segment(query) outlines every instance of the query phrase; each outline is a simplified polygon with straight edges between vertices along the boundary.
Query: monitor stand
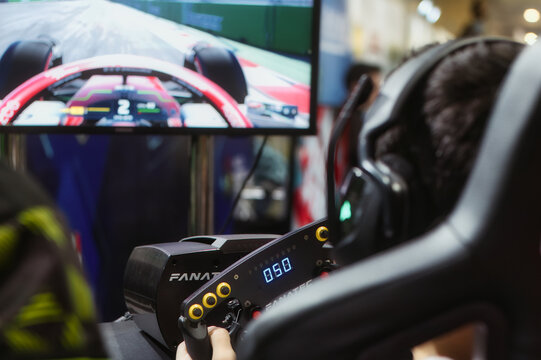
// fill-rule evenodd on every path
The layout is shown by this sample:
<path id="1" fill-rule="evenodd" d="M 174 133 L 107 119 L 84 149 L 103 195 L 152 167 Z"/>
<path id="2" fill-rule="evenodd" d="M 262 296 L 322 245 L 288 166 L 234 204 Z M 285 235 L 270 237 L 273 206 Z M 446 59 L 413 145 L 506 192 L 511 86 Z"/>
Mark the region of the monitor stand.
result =
<path id="1" fill-rule="evenodd" d="M 175 358 L 175 353 L 170 351 L 147 335 L 139 329 L 133 320 L 125 320 L 123 321 L 101 323 L 98 325 L 105 347 L 110 358 L 114 360 L 171 360 Z"/>

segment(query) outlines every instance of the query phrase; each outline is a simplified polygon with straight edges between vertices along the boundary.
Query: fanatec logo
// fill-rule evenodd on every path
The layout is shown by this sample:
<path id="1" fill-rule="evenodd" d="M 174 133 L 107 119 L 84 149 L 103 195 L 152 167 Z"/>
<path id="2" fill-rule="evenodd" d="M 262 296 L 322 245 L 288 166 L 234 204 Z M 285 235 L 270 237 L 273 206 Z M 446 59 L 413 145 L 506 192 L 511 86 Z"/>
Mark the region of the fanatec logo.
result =
<path id="1" fill-rule="evenodd" d="M 284 299 L 296 293 L 300 290 L 310 285 L 313 280 L 311 279 L 297 287 L 280 296 L 276 299 L 266 305 L 265 308 L 266 310 L 272 307 Z"/>
<path id="2" fill-rule="evenodd" d="M 169 281 L 175 281 L 205 281 L 209 280 L 219 273 L 219 272 L 202 272 L 197 273 L 196 272 L 192 273 L 171 273 Z"/>

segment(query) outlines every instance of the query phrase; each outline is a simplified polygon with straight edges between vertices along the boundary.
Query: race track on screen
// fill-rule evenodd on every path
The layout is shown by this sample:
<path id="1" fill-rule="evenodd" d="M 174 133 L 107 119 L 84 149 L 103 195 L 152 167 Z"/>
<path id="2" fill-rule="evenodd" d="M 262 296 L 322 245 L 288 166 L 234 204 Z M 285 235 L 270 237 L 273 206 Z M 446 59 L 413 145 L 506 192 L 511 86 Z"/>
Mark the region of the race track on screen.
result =
<path id="1" fill-rule="evenodd" d="M 262 96 L 270 102 L 278 101 L 298 105 L 299 115 L 295 119 L 287 118 L 255 116 L 251 119 L 256 127 L 308 128 L 310 67 L 307 62 L 260 49 L 219 37 L 145 13 L 124 5 L 104 0 L 91 0 L 89 1 L 59 1 L 4 3 L 0 4 L 2 19 L 0 23 L 0 55 L 4 52 L 12 42 L 20 40 L 33 40 L 43 36 L 54 40 L 58 45 L 65 63 L 100 55 L 115 54 L 132 54 L 153 57 L 180 65 L 184 64 L 184 57 L 195 43 L 202 41 L 232 49 L 242 65 L 250 93 L 256 96 Z"/>

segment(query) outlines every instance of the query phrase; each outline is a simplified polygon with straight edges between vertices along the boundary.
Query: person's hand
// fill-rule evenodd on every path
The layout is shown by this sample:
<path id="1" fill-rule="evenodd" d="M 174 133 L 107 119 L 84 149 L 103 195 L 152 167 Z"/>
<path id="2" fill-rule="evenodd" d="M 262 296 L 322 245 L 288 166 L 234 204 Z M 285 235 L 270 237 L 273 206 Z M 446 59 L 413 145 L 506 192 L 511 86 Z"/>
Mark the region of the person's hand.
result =
<path id="1" fill-rule="evenodd" d="M 232 347 L 228 331 L 222 328 L 211 326 L 208 330 L 210 341 L 213 351 L 212 360 L 236 360 L 236 355 Z M 176 356 L 176 360 L 192 360 L 186 349 L 185 342 L 182 342 L 177 348 Z"/>

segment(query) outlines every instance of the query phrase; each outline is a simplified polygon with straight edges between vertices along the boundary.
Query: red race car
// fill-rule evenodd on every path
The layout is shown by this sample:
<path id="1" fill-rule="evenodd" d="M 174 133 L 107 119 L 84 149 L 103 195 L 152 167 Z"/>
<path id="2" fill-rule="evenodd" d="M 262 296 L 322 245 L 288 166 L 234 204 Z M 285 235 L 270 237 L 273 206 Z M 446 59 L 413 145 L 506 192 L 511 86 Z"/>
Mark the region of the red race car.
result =
<path id="1" fill-rule="evenodd" d="M 53 126 L 106 126 L 139 127 L 247 128 L 254 126 L 231 95 L 209 78 L 189 69 L 152 58 L 130 55 L 105 55 L 58 66 L 42 72 L 26 81 L 6 96 L 0 104 L 0 125 Z"/>

